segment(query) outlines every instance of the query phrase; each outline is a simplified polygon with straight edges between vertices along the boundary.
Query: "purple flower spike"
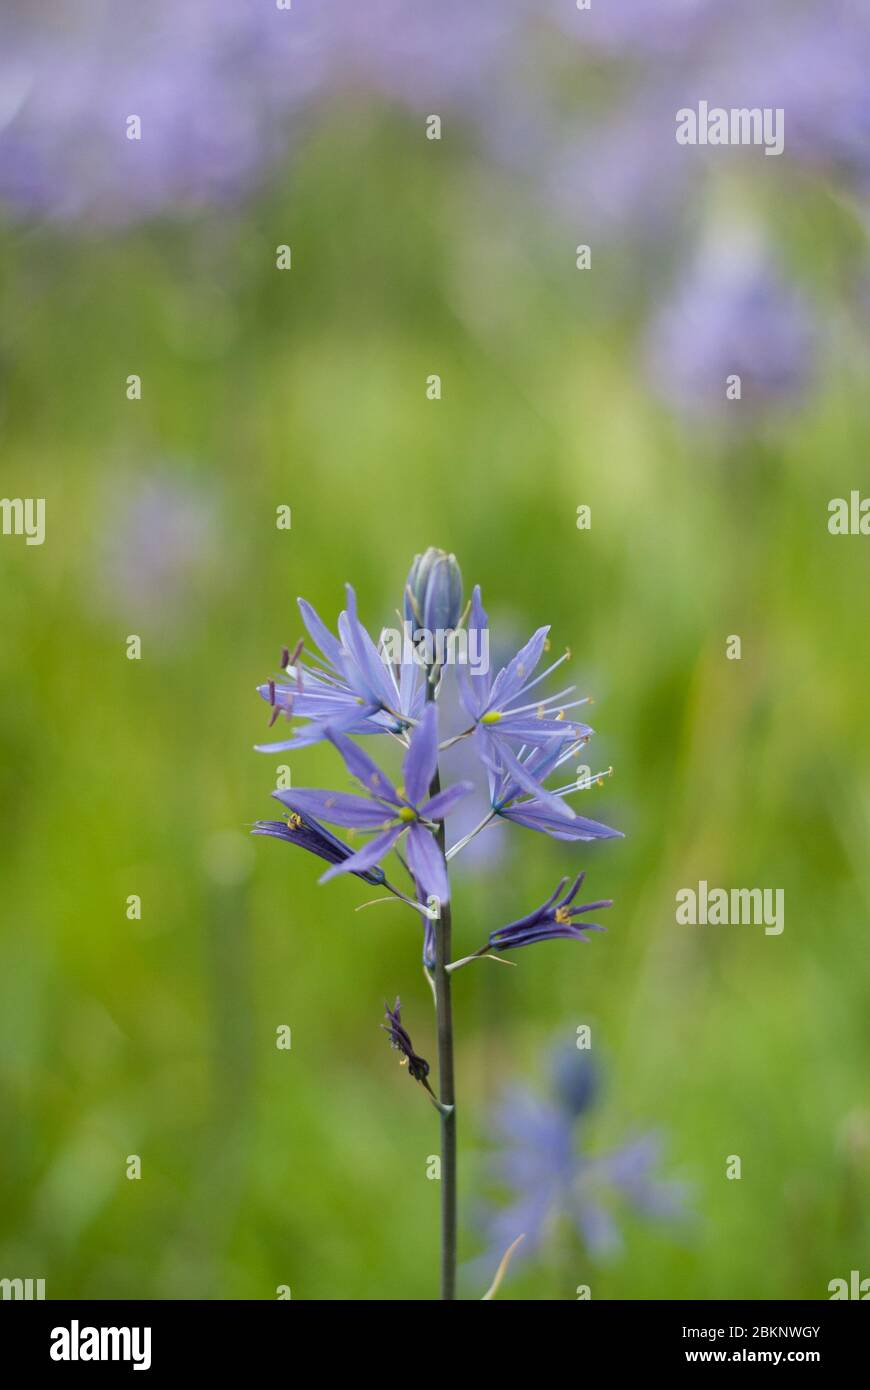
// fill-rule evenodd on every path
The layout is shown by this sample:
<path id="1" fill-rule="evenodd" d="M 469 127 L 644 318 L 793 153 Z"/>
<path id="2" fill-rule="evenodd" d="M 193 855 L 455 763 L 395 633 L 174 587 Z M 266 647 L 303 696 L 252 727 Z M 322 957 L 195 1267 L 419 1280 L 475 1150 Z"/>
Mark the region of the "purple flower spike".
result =
<path id="1" fill-rule="evenodd" d="M 581 871 L 566 895 L 559 898 L 569 879 L 563 878 L 548 899 L 539 907 L 525 917 L 492 932 L 489 938 L 489 949 L 497 951 L 504 951 L 551 939 L 571 939 L 587 942 L 586 931 L 605 931 L 603 927 L 588 921 L 579 926 L 572 920 L 587 913 L 612 906 L 612 901 L 604 900 L 576 907 L 572 905 L 585 876 Z"/>

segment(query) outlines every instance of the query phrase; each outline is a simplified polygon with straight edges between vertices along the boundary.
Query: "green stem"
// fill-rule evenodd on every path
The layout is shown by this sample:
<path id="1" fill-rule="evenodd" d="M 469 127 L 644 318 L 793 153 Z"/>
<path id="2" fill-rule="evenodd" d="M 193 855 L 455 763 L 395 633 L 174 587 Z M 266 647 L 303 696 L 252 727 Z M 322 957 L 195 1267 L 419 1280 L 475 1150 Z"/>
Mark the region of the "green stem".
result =
<path id="1" fill-rule="evenodd" d="M 438 1042 L 441 1144 L 441 1301 L 454 1301 L 456 1297 L 457 1213 L 457 1135 L 454 1072 L 454 1056 L 451 981 L 447 968 L 452 958 L 452 928 L 451 909 L 449 901 L 441 905 L 441 914 L 435 930 L 435 954 L 434 983 Z M 443 820 L 438 823 L 436 836 L 441 852 L 445 853 L 445 826 Z M 440 774 L 437 768 L 431 786 L 431 796 L 440 792 Z M 434 699 L 434 689 L 427 680 L 427 698 Z"/>

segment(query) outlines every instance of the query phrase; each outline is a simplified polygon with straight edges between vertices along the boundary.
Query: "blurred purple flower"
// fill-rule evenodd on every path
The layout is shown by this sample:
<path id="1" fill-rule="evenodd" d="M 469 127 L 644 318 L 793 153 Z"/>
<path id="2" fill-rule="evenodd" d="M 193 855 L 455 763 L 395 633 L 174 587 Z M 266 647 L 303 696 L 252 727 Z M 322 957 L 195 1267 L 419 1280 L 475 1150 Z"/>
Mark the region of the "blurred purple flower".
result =
<path id="1" fill-rule="evenodd" d="M 552 1057 L 553 1102 L 543 1100 L 525 1088 L 509 1090 L 493 1114 L 493 1128 L 500 1147 L 493 1158 L 493 1171 L 510 1196 L 506 1207 L 489 1213 L 485 1224 L 490 1259 L 497 1256 L 521 1233 L 526 1237 L 517 1254 L 523 1259 L 539 1249 L 559 1217 L 571 1221 L 591 1256 L 605 1257 L 619 1251 L 621 1240 L 616 1214 L 620 1206 L 653 1218 L 673 1221 L 685 1215 L 685 1191 L 682 1185 L 659 1179 L 654 1173 L 661 1159 L 661 1138 L 652 1132 L 632 1138 L 613 1150 L 591 1157 L 584 1152 L 587 1115 L 600 1096 L 600 1077 L 589 1055 L 572 1045 L 558 1049 Z"/>
<path id="2" fill-rule="evenodd" d="M 164 632 L 181 623 L 187 606 L 222 554 L 221 531 L 215 497 L 190 477 L 176 476 L 165 466 L 126 477 L 122 484 L 113 486 L 107 497 L 96 557 L 95 583 L 101 604 L 136 620 L 159 621 Z"/>
<path id="3" fill-rule="evenodd" d="M 796 289 L 785 281 L 764 251 L 735 235 L 731 241 L 724 239 L 714 248 L 706 249 L 654 318 L 648 331 L 646 350 L 650 376 L 661 396 L 682 412 L 701 415 L 732 410 L 738 419 L 741 406 L 726 396 L 727 378 L 739 376 L 742 408 L 753 411 L 795 398 L 806 384 L 811 374 L 814 332 L 809 308 Z"/>
<path id="4" fill-rule="evenodd" d="M 285 153 L 288 137 L 286 117 L 318 92 L 328 70 L 330 33 L 303 3 L 286 12 L 251 0 L 211 0 L 208 5 L 180 5 L 161 0 L 148 6 L 110 6 L 98 0 L 70 0 L 57 15 L 16 4 L 0 18 L 0 79 L 5 98 L 0 108 L 0 198 L 29 212 L 123 222 L 152 214 L 170 203 L 179 208 L 192 208 L 247 192 L 262 167 Z M 127 119 L 134 114 L 142 123 L 141 140 L 127 139 Z"/>

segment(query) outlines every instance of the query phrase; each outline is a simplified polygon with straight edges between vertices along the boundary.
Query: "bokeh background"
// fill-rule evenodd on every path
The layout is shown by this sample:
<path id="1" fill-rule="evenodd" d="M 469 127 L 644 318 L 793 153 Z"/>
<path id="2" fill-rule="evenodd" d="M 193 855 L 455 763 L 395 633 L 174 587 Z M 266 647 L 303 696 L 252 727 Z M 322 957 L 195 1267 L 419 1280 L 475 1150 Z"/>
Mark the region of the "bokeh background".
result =
<path id="1" fill-rule="evenodd" d="M 581 809 L 626 831 L 626 840 L 576 848 L 500 833 L 457 875 L 455 913 L 460 947 L 531 908 L 567 870 L 586 867 L 591 897 L 613 896 L 606 937 L 530 949 L 511 971 L 482 963 L 456 978 L 465 1297 L 484 1292 L 477 1205 L 493 1193 L 493 1105 L 507 1085 L 546 1088 L 549 1049 L 588 1022 L 607 1085 L 582 1138 L 590 1155 L 650 1129 L 662 1135 L 661 1176 L 689 1185 L 685 1221 L 651 1221 L 627 1203 L 616 1209 L 622 1248 L 595 1260 L 565 1221 L 505 1285 L 504 1298 L 571 1298 L 581 1282 L 598 1298 L 825 1298 L 830 1279 L 870 1270 L 870 1017 L 867 978 L 870 613 L 866 537 L 828 534 L 828 501 L 870 488 L 867 15 L 858 4 L 623 0 L 579 12 L 571 0 L 356 4 L 325 1 L 79 4 L 4 5 L 0 51 L 0 440 L 3 495 L 46 498 L 46 544 L 1 537 L 2 951 L 0 958 L 0 1276 L 45 1277 L 48 1297 L 243 1298 L 424 1299 L 436 1290 L 438 1188 L 425 1169 L 437 1146 L 435 1118 L 379 1031 L 384 999 L 399 994 L 418 1051 L 435 1057 L 430 1002 L 419 964 L 419 933 L 393 904 L 354 914 L 369 891 L 357 880 L 317 888 L 317 865 L 289 847 L 249 837 L 282 761 L 253 753 L 266 721 L 254 688 L 298 635 L 297 593 L 333 620 L 351 579 L 370 628 L 391 621 L 412 556 L 432 543 L 454 551 L 507 649 L 545 621 L 595 704 L 591 763 L 616 773 Z M 787 150 L 679 148 L 673 113 L 699 101 L 784 107 Z M 785 889 L 785 933 L 675 925 L 674 893 L 698 882 Z M 290 757 L 296 785 L 339 785 L 335 758 L 321 747 Z M 727 373 L 742 374 L 742 401 L 724 400 Z M 142 1155 L 142 1181 L 126 1179 L 126 1155 Z M 126 919 L 127 895 L 142 895 L 142 921 Z M 742 660 L 725 660 L 728 635 L 742 636 Z M 292 246 L 292 270 L 276 270 L 277 245 Z M 127 635 L 142 636 L 142 660 L 126 660 Z M 127 115 L 141 116 L 142 141 L 125 138 Z M 743 1157 L 742 1180 L 724 1178 L 730 1154 Z M 292 1050 L 275 1049 L 278 1025 L 291 1025 Z M 131 373 L 142 375 L 142 401 L 126 399 Z M 592 269 L 576 269 L 577 245 L 591 246 Z M 430 373 L 442 377 L 442 400 L 426 399 Z M 443 119 L 441 141 L 425 138 L 430 114 Z M 292 530 L 275 527 L 278 506 L 292 507 Z"/>

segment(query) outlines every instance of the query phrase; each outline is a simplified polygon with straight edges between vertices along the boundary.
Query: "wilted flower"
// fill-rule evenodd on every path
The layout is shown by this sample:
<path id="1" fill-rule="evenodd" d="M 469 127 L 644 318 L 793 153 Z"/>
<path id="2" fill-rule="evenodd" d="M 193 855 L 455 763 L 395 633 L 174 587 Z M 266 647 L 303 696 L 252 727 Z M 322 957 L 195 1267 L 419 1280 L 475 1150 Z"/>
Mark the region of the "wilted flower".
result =
<path id="1" fill-rule="evenodd" d="M 385 1002 L 385 1010 L 388 1024 L 381 1025 L 389 1035 L 391 1046 L 402 1054 L 402 1065 L 407 1064 L 410 1076 L 430 1089 L 427 1079 L 430 1069 L 429 1062 L 415 1053 L 411 1039 L 401 1020 L 400 1007 L 400 1000 L 398 996 L 392 1011 Z"/>
<path id="2" fill-rule="evenodd" d="M 354 851 L 314 819 L 293 811 L 286 821 L 256 821 L 252 829 L 252 834 L 269 836 L 303 848 L 331 864 L 342 864 L 354 855 Z M 379 867 L 373 867 L 365 870 L 355 869 L 349 870 L 371 885 L 384 885 L 385 875 Z"/>
<path id="3" fill-rule="evenodd" d="M 603 900 L 580 906 L 572 906 L 585 877 L 585 872 L 580 872 L 564 897 L 559 898 L 569 880 L 562 878 L 548 899 L 539 907 L 524 917 L 504 927 L 491 931 L 489 938 L 489 949 L 500 952 L 551 939 L 571 939 L 588 942 L 587 931 L 605 931 L 602 926 L 590 922 L 576 923 L 574 919 L 587 913 L 611 907 L 613 901 Z"/>

